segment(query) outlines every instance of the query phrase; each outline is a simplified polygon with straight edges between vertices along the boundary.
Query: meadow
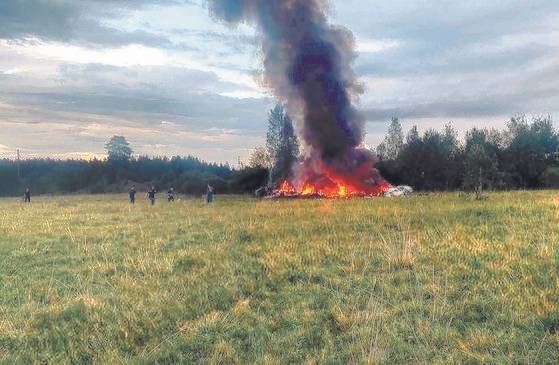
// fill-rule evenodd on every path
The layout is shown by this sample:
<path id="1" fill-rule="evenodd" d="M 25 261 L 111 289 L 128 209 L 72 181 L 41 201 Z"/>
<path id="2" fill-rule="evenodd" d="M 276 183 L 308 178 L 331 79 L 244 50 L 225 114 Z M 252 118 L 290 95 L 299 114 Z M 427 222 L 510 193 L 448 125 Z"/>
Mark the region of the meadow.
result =
<path id="1" fill-rule="evenodd" d="M 248 197 L 218 196 L 215 204 L 207 205 L 200 199 L 182 199 L 170 205 L 161 198 L 153 208 L 140 198 L 135 206 L 129 206 L 125 195 L 38 197 L 28 206 L 16 199 L 0 199 L 0 364 L 475 364 L 557 364 L 559 357 L 559 192 L 527 192 L 491 193 L 482 201 L 454 193 L 394 198 L 343 200 L 258 201 Z"/>

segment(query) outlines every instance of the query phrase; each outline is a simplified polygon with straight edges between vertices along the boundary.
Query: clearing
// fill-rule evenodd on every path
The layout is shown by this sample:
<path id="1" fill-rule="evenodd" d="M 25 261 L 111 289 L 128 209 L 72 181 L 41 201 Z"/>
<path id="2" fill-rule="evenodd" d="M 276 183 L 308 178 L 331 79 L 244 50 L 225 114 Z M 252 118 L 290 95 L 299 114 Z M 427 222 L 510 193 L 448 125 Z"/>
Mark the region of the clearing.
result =
<path id="1" fill-rule="evenodd" d="M 188 363 L 237 364 L 454 363 L 555 363 L 559 357 L 559 203 L 556 192 L 489 193 L 485 202 L 451 193 L 412 197 L 329 201 L 325 200 L 258 201 L 250 198 L 217 196 L 216 204 L 206 206 L 200 199 L 182 200 L 169 204 L 161 198 L 153 208 L 142 199 L 130 207 L 126 195 L 38 197 L 28 206 L 15 199 L 0 199 L 0 363 L 99 364 L 165 364 Z"/>

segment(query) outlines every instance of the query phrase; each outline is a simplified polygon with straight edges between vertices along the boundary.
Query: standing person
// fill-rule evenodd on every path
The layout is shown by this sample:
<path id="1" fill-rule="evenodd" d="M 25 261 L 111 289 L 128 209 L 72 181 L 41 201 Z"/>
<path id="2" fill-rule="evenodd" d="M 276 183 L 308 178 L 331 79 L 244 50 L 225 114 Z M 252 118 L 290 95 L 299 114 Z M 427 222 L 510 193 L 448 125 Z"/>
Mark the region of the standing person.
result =
<path id="1" fill-rule="evenodd" d="M 214 193 L 214 189 L 209 183 L 207 186 L 206 202 L 208 203 L 212 203 L 213 201 Z"/>
<path id="2" fill-rule="evenodd" d="M 175 199 L 174 194 L 174 188 L 172 187 L 168 190 L 167 194 L 168 202 L 174 202 Z"/>
<path id="3" fill-rule="evenodd" d="M 133 187 L 129 190 L 129 196 L 130 202 L 131 204 L 135 204 L 135 199 L 136 191 L 135 186 L 131 186 Z"/>
<path id="4" fill-rule="evenodd" d="M 26 188 L 25 192 L 24 193 L 24 202 L 29 203 L 31 202 L 31 192 L 29 188 Z"/>
<path id="5" fill-rule="evenodd" d="M 155 203 L 156 195 L 156 191 L 154 186 L 152 186 L 150 190 L 147 192 L 147 196 L 150 201 L 151 205 L 154 205 Z"/>

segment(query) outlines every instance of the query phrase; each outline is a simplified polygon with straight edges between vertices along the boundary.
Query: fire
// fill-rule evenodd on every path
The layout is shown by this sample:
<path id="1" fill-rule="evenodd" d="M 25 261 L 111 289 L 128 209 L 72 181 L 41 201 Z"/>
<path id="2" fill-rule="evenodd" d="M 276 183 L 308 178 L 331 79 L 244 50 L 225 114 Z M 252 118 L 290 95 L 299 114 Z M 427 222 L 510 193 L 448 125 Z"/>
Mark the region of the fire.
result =
<path id="1" fill-rule="evenodd" d="M 306 183 L 308 184 L 305 184 L 301 192 L 301 195 L 306 196 L 312 195 L 316 193 L 315 189 L 313 185 Z"/>
<path id="2" fill-rule="evenodd" d="M 348 199 L 358 197 L 374 197 L 383 195 L 384 192 L 390 188 L 390 184 L 383 181 L 379 184 L 374 184 L 368 185 L 364 184 L 358 185 L 352 185 L 351 182 L 344 181 L 339 177 L 334 178 L 328 177 L 322 177 L 315 181 L 307 181 L 299 188 L 292 182 L 285 180 L 281 183 L 278 189 L 274 191 L 272 197 L 313 198 L 342 199 Z"/>
<path id="3" fill-rule="evenodd" d="M 338 196 L 341 197 L 346 197 L 347 195 L 346 187 L 343 185 L 338 184 L 339 189 L 338 192 Z"/>
<path id="4" fill-rule="evenodd" d="M 356 150 L 351 153 L 353 157 L 346 162 L 335 161 L 328 164 L 318 159 L 303 160 L 293 169 L 292 177 L 281 182 L 278 188 L 268 196 L 272 198 L 311 198 L 348 199 L 358 197 L 373 197 L 382 196 L 393 187 L 382 178 L 374 165 L 375 159 L 366 151 Z"/>
<path id="5" fill-rule="evenodd" d="M 279 188 L 278 191 L 282 193 L 291 193 L 296 192 L 295 188 L 294 187 L 289 181 L 286 180 L 281 183 Z"/>

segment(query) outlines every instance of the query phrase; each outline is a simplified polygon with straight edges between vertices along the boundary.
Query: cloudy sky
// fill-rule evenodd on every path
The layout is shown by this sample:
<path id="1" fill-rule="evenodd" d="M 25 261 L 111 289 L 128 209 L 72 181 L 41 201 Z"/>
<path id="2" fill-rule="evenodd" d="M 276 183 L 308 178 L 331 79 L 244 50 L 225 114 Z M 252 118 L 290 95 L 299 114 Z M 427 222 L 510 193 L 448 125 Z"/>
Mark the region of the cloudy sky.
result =
<path id="1" fill-rule="evenodd" d="M 126 135 L 137 154 L 160 155 L 192 154 L 207 160 L 235 163 L 239 157 L 244 160 L 255 146 L 262 144 L 266 128 L 266 115 L 275 100 L 257 82 L 261 65 L 257 39 L 252 28 L 245 25 L 232 29 L 213 21 L 209 16 L 203 0 L 0 0 L 0 157 L 12 157 L 19 147 L 25 156 L 78 157 L 104 156 L 103 143 L 114 134 Z M 503 127 L 510 116 L 520 113 L 549 114 L 559 121 L 559 0 L 331 0 L 332 23 L 346 27 L 354 33 L 358 51 L 355 70 L 367 88 L 358 105 L 367 119 L 367 144 L 374 147 L 381 139 L 391 116 L 402 118 L 406 129 L 415 123 L 422 129 L 441 126 L 450 121 L 461 131 L 474 126 Z"/>

